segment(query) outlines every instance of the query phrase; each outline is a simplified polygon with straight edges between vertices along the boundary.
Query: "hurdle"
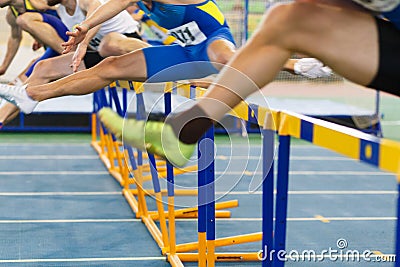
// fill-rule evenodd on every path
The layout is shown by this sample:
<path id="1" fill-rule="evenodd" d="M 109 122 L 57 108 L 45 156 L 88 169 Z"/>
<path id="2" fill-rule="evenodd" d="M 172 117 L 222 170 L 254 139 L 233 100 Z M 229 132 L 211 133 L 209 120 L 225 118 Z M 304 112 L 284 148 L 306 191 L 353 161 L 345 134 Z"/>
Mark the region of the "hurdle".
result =
<path id="1" fill-rule="evenodd" d="M 209 184 L 212 179 L 199 173 L 199 188 L 205 188 L 209 190 L 198 192 L 199 205 L 197 211 L 199 219 L 198 224 L 198 241 L 184 244 L 176 244 L 175 237 L 175 212 L 173 212 L 173 198 L 175 194 L 173 186 L 173 176 L 167 177 L 169 181 L 167 193 L 170 198 L 168 202 L 168 212 L 163 214 L 169 218 L 169 234 L 168 247 L 163 250 L 172 266 L 182 266 L 184 261 L 198 261 L 200 266 L 214 266 L 215 261 L 241 261 L 248 260 L 259 261 L 261 255 L 254 253 L 216 253 L 215 248 L 221 246 L 227 246 L 244 242 L 249 242 L 262 240 L 262 246 L 279 250 L 285 250 L 287 214 L 290 144 L 291 137 L 297 138 L 308 141 L 318 146 L 329 149 L 353 159 L 359 160 L 373 165 L 381 169 L 395 174 L 400 178 L 400 143 L 372 136 L 343 126 L 298 114 L 281 111 L 271 111 L 266 108 L 252 104 L 241 103 L 230 114 L 247 121 L 256 122 L 264 127 L 262 131 L 263 139 L 263 208 L 262 233 L 233 237 L 215 238 L 215 220 L 212 216 L 214 206 L 212 193 L 214 189 Z M 186 84 L 178 84 L 168 89 L 169 93 L 165 94 L 170 100 L 170 91 L 191 98 L 202 96 L 205 91 Z M 279 138 L 277 181 L 277 194 L 275 200 L 273 196 L 273 151 L 269 148 L 274 147 L 274 141 L 276 132 Z M 284 266 L 284 262 L 276 257 L 262 261 L 262 266 Z M 400 255 L 400 225 L 398 220 L 397 224 L 396 255 Z M 207 151 L 214 148 L 199 146 L 199 150 Z M 155 171 L 158 167 L 155 160 L 151 160 Z M 212 140 L 212 134 L 208 132 L 205 138 Z M 154 194 L 154 192 L 142 192 L 142 200 L 146 194 Z M 140 191 L 139 187 L 132 194 L 138 195 Z M 198 253 L 184 253 L 197 249 Z M 398 204 L 398 216 L 400 213 L 400 198 Z M 139 213 L 146 213 L 142 206 Z M 276 211 L 275 218 L 273 212 L 274 205 Z M 325 139 L 326 135 L 330 136 L 330 140 Z M 211 204 L 208 211 L 207 204 Z M 170 169 L 167 173 L 173 174 Z M 397 262 L 395 266 L 400 266 Z M 102 130 L 100 126 L 100 135 Z"/>
<path id="2" fill-rule="evenodd" d="M 176 218 L 195 218 L 199 215 L 196 207 L 176 210 L 165 212 L 162 205 L 162 195 L 171 191 L 161 191 L 158 179 L 162 177 L 163 172 L 167 173 L 166 177 L 172 173 L 168 166 L 163 170 L 157 171 L 158 167 L 164 168 L 165 163 L 160 165 L 151 154 L 144 157 L 140 151 L 134 153 L 131 148 L 125 147 L 103 128 L 97 120 L 95 114 L 102 106 L 114 106 L 118 113 L 122 116 L 126 111 L 127 103 L 126 88 L 123 88 L 122 103 L 123 108 L 121 108 L 116 90 L 121 85 L 117 83 L 111 85 L 106 88 L 109 93 L 109 97 L 107 98 L 105 89 L 96 93 L 93 114 L 93 119 L 92 140 L 92 145 L 98 153 L 111 174 L 123 187 L 123 194 L 127 200 L 137 217 L 141 218 L 146 225 L 164 254 L 172 247 L 168 238 L 166 219 L 168 219 L 171 230 L 172 221 Z M 230 212 L 221 209 L 236 207 L 239 203 L 235 200 L 215 204 L 217 217 L 230 217 Z M 148 190 L 143 188 L 145 165 L 143 165 L 143 158 L 149 159 L 151 163 L 146 166 L 150 172 L 154 190 Z M 142 117 L 144 104 L 140 89 L 135 89 L 142 85 L 128 82 L 128 86 L 137 93 L 137 109 Z M 148 211 L 144 196 L 149 195 L 155 196 L 157 204 L 157 211 Z M 178 195 L 197 195 L 197 190 L 175 190 Z M 188 170 L 184 169 L 177 172 L 173 170 L 173 174 L 181 174 Z M 161 231 L 156 227 L 155 220 L 159 220 Z M 129 189 L 130 184 L 136 185 L 136 189 Z M 133 173 L 133 178 L 128 176 L 130 171 Z M 165 90 L 169 90 L 170 86 L 168 85 Z M 173 205 L 168 205 L 168 207 L 173 207 Z M 168 96 L 168 92 L 164 95 Z M 193 170 L 192 166 L 189 170 Z"/>
<path id="3" fill-rule="evenodd" d="M 267 160 L 263 160 L 263 178 L 263 185 L 269 193 L 264 194 L 265 198 L 263 202 L 263 209 L 266 212 L 272 212 L 273 184 L 273 154 L 274 140 L 274 134 L 277 129 L 278 112 L 262 106 L 248 104 L 243 101 L 229 113 L 231 115 L 244 120 L 256 123 L 263 128 L 262 132 L 263 136 L 263 154 Z M 227 237 L 215 239 L 210 241 L 211 249 L 211 254 L 206 257 L 208 266 L 213 260 L 220 261 L 260 261 L 260 255 L 256 253 L 214 253 L 214 247 L 221 247 L 244 243 L 261 241 L 263 237 L 268 243 L 272 242 L 272 214 L 270 220 L 266 220 L 263 224 L 263 229 L 271 234 L 254 233 L 237 236 Z M 205 89 L 196 87 L 186 84 L 178 84 L 177 89 L 177 93 L 190 98 L 201 97 L 206 91 Z M 209 221 L 208 212 L 207 215 L 203 215 L 203 223 L 200 223 L 200 215 L 199 218 L 199 240 L 204 240 L 205 238 L 201 233 L 207 231 L 207 239 L 211 239 L 215 238 L 215 234 L 213 226 Z M 177 245 L 177 247 L 187 250 L 193 250 L 198 248 L 194 242 L 190 244 Z M 202 138 L 199 142 L 199 150 L 202 150 L 213 155 L 213 147 L 201 147 Z M 207 187 L 205 185 L 211 182 L 200 183 L 204 178 L 204 173 L 199 173 L 199 188 Z M 189 261 L 190 257 L 186 254 L 179 254 L 184 261 Z M 212 195 L 214 188 L 209 185 L 208 196 Z M 206 137 L 212 141 L 213 135 L 207 132 Z M 199 191 L 199 206 L 205 201 L 200 198 L 201 195 Z M 209 174 L 211 177 L 213 174 L 212 167 L 210 167 Z M 200 165 L 205 163 L 199 161 L 199 169 L 201 169 Z M 206 181 L 210 181 L 214 178 L 206 178 Z M 209 196 L 208 201 L 211 201 Z"/>
<path id="4" fill-rule="evenodd" d="M 147 211 L 145 196 L 158 194 L 158 200 L 163 195 L 155 182 L 161 177 L 157 170 L 161 165 L 150 155 L 146 156 L 150 162 L 149 168 L 154 179 L 153 184 L 154 190 L 150 191 L 142 187 L 143 179 L 143 157 L 139 151 L 134 153 L 130 147 L 125 147 L 112 136 L 105 138 L 109 134 L 96 120 L 95 113 L 103 106 L 114 106 L 118 113 L 123 114 L 126 109 L 126 95 L 123 93 L 123 108 L 119 107 L 118 103 L 111 103 L 111 100 L 115 102 L 118 98 L 115 90 L 116 84 L 106 88 L 109 92 L 109 99 L 107 99 L 105 91 L 101 92 L 95 98 L 93 121 L 97 129 L 92 131 L 92 144 L 98 153 L 106 154 L 102 158 L 109 169 L 115 168 L 115 172 L 110 172 L 113 176 L 118 174 L 118 179 L 123 187 L 123 194 L 131 206 L 137 217 L 141 218 L 160 247 L 163 254 L 167 255 L 168 260 L 172 266 L 180 266 L 186 261 L 198 261 L 200 266 L 214 266 L 216 261 L 259 261 L 260 256 L 258 252 L 219 253 L 214 248 L 261 241 L 263 237 L 262 232 L 218 238 L 215 235 L 215 221 L 218 216 L 219 209 L 237 206 L 237 201 L 229 201 L 225 203 L 215 203 L 214 170 L 212 166 L 208 166 L 207 171 L 201 170 L 206 163 L 199 161 L 199 177 L 198 184 L 201 189 L 198 194 L 198 207 L 188 209 L 193 214 L 189 217 L 198 217 L 198 240 L 190 243 L 176 244 L 175 235 L 175 219 L 185 212 L 174 210 L 174 197 L 176 193 L 173 186 L 173 179 L 174 171 L 166 166 L 168 185 L 167 189 L 168 201 L 168 212 L 164 212 L 162 206 L 155 212 Z M 269 126 L 262 131 L 270 137 L 264 139 L 265 147 L 272 147 L 274 137 L 270 134 L 276 131 L 276 125 L 270 122 L 277 120 L 278 113 L 263 107 L 242 103 L 230 113 L 238 118 L 264 125 L 263 121 L 269 116 Z M 207 90 L 186 84 L 168 83 L 165 88 L 165 106 L 170 112 L 171 93 L 193 98 L 201 97 Z M 272 177 L 270 167 L 273 157 L 268 149 L 263 149 L 263 153 L 269 153 L 271 161 L 266 164 L 263 168 L 265 176 Z M 199 150 L 213 155 L 213 141 L 208 141 L 206 146 L 199 144 Z M 138 110 L 144 106 L 139 90 L 135 89 L 139 84 L 128 83 L 131 89 L 135 90 L 138 97 Z M 271 211 L 273 201 L 269 201 L 264 209 Z M 206 134 L 206 140 L 213 140 L 213 131 Z M 119 167 L 121 155 L 125 156 L 123 163 L 127 166 Z M 273 230 L 269 230 L 270 235 L 264 235 L 264 239 L 271 240 Z M 273 188 L 272 179 L 263 179 L 269 182 L 269 191 Z M 161 231 L 155 225 L 154 220 L 160 220 Z M 128 184 L 135 184 L 137 189 L 130 189 Z M 264 229 L 271 229 L 272 221 Z M 128 172 L 133 172 L 133 177 L 129 177 Z M 114 166 L 108 161 L 116 161 Z M 168 230 L 164 221 L 168 220 Z M 188 253 L 197 249 L 197 253 Z M 274 194 L 266 194 L 267 198 Z M 100 141 L 96 140 L 100 137 Z"/>
<path id="5" fill-rule="evenodd" d="M 288 200 L 289 167 L 290 153 L 290 143 L 292 137 L 307 141 L 317 146 L 331 150 L 352 159 L 367 163 L 385 171 L 392 173 L 397 176 L 399 185 L 398 190 L 400 193 L 400 143 L 370 135 L 354 129 L 298 114 L 290 112 L 282 111 L 280 114 L 278 133 L 279 142 L 277 180 L 277 188 L 275 208 L 276 212 L 275 217 L 273 243 L 263 241 L 263 247 L 271 248 L 275 251 L 285 251 L 286 245 L 287 208 Z M 399 220 L 400 212 L 400 198 L 398 198 L 397 209 L 396 241 L 395 254 L 400 256 L 400 224 Z M 263 267 L 268 266 L 284 266 L 285 262 L 278 259 L 277 254 L 274 254 L 274 258 L 263 261 Z M 263 220 L 271 220 L 271 213 L 263 213 Z M 395 266 L 400 266 L 400 261 L 396 256 L 396 261 Z"/>
<path id="6" fill-rule="evenodd" d="M 198 151 L 204 155 L 204 153 L 210 156 L 199 159 L 198 184 L 199 189 L 198 200 L 198 241 L 189 243 L 177 244 L 174 248 L 177 254 L 173 256 L 173 251 L 167 254 L 172 266 L 180 266 L 181 263 L 187 261 L 198 261 L 199 266 L 214 266 L 215 261 L 258 261 L 257 253 L 216 253 L 214 248 L 219 247 L 257 241 L 261 240 L 261 233 L 256 233 L 238 236 L 220 238 L 216 238 L 215 233 L 215 210 L 220 203 L 215 204 L 214 171 L 213 161 L 214 150 L 213 135 L 214 137 L 213 128 L 206 133 L 199 142 Z M 165 94 L 165 102 L 167 108 L 171 99 L 171 92 L 191 98 L 201 97 L 206 90 L 186 84 L 176 84 L 176 86 L 168 88 Z M 198 250 L 198 253 L 186 253 L 193 250 Z M 173 194 L 173 186 L 170 187 L 171 197 Z M 173 180 L 170 180 L 169 185 L 173 185 Z M 247 112 L 247 116 L 255 113 Z M 172 232 L 169 233 L 173 236 Z"/>

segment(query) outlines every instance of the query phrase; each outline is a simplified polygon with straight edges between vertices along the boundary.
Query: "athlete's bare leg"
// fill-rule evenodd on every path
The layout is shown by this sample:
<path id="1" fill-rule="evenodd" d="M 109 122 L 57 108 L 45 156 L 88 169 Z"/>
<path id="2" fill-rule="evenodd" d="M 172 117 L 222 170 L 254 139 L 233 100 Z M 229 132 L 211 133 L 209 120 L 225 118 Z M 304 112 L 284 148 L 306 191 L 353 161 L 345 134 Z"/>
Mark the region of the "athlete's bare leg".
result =
<path id="1" fill-rule="evenodd" d="M 25 83 L 33 86 L 38 85 L 45 84 L 51 81 L 57 80 L 61 78 L 69 75 L 73 73 L 71 65 L 74 53 L 72 51 L 71 53 L 65 54 L 55 57 L 43 60 L 37 63 L 32 73 Z M 79 66 L 78 71 L 86 69 L 84 62 Z"/>
<path id="2" fill-rule="evenodd" d="M 220 120 L 224 115 L 248 96 L 272 81 L 285 64 L 292 54 L 296 52 L 309 55 L 322 61 L 346 78 L 361 85 L 367 85 L 373 80 L 378 68 L 378 36 L 376 24 L 374 17 L 364 12 L 305 2 L 296 2 L 291 4 L 276 6 L 267 14 L 258 30 L 244 47 L 239 50 L 222 70 L 215 82 L 197 104 L 185 111 L 167 118 L 166 122 L 142 121 L 131 119 L 126 121 L 110 109 L 100 109 L 100 119 L 114 134 L 135 147 L 158 155 L 167 159 L 177 166 L 184 166 L 189 159 L 195 149 L 195 144 L 204 132 L 216 121 Z"/>
<path id="3" fill-rule="evenodd" d="M 60 38 L 56 31 L 52 26 L 47 23 L 43 22 L 43 18 L 39 13 L 35 12 L 27 12 L 17 17 L 17 23 L 21 28 L 29 33 L 36 39 L 41 43 L 45 44 L 50 47 L 54 50 L 61 54 L 63 50 L 61 45 L 64 41 Z"/>
<path id="4" fill-rule="evenodd" d="M 73 52 L 38 62 L 29 78 L 24 82 L 29 85 L 32 93 L 29 95 L 35 100 L 45 100 L 49 95 L 53 96 L 55 92 L 48 93 L 53 89 L 46 90 L 47 87 L 42 87 L 37 88 L 36 85 L 43 85 L 49 83 L 50 81 L 54 81 L 73 73 L 72 67 L 70 66 L 73 58 Z M 14 105 L 6 102 L 0 109 L 0 122 L 7 123 L 18 115 L 19 109 Z M 135 49 L 148 46 L 148 44 L 137 39 L 129 38 L 135 42 L 131 42 L 130 48 Z M 79 65 L 78 71 L 86 69 L 86 68 L 83 62 Z M 70 94 L 84 94 L 88 91 L 82 91 L 78 93 L 73 92 Z M 140 59 L 140 54 L 133 55 L 132 58 L 139 57 Z M 113 60 L 114 64 L 120 60 Z M 91 93 L 92 87 L 89 88 L 90 91 Z M 43 88 L 43 92 L 39 91 Z M 107 40 L 101 40 L 103 41 L 107 42 Z"/>
<path id="5" fill-rule="evenodd" d="M 150 46 L 149 44 L 145 42 L 135 38 L 129 38 L 119 33 L 113 32 L 106 35 L 102 40 L 99 47 L 99 52 L 102 57 L 114 56 L 121 55 L 131 52 L 138 49 L 144 48 Z"/>
<path id="6" fill-rule="evenodd" d="M 115 80 L 124 80 L 145 81 L 147 77 L 146 64 L 143 52 L 138 50 L 121 56 L 108 57 L 92 68 L 78 72 L 48 84 L 34 86 L 30 86 L 29 81 L 26 90 L 31 98 L 37 101 L 41 101 L 52 98 L 68 95 L 82 95 L 92 93 L 108 85 Z"/>
<path id="7" fill-rule="evenodd" d="M 73 56 L 73 52 L 68 54 L 62 55 L 56 57 L 43 60 L 37 63 L 30 77 L 26 79 L 25 83 L 29 83 L 31 85 L 35 85 L 44 84 L 57 79 L 64 77 L 73 73 L 70 66 Z M 19 110 L 16 106 L 12 104 L 7 102 L 0 109 L 0 121 L 4 125 L 8 123 L 12 120 L 19 114 Z M 83 62 L 78 69 L 81 70 L 86 69 L 86 68 Z"/>
<path id="8" fill-rule="evenodd" d="M 19 109 L 14 105 L 8 102 L 6 102 L 1 106 L 0 111 L 0 122 L 3 126 L 4 125 L 8 123 L 14 119 L 19 113 Z"/>
<path id="9" fill-rule="evenodd" d="M 229 63 L 229 68 L 223 69 L 216 82 L 220 85 L 211 86 L 207 94 L 198 102 L 198 106 L 215 121 L 222 118 L 224 114 L 253 92 L 271 82 L 291 55 L 296 52 L 306 54 L 319 59 L 332 68 L 339 74 L 352 81 L 361 85 L 366 85 L 370 83 L 377 72 L 378 64 L 378 38 L 376 25 L 373 17 L 367 13 L 335 7 L 310 3 L 295 3 L 286 5 L 279 5 L 266 14 L 260 27 L 249 41 L 233 58 Z"/>

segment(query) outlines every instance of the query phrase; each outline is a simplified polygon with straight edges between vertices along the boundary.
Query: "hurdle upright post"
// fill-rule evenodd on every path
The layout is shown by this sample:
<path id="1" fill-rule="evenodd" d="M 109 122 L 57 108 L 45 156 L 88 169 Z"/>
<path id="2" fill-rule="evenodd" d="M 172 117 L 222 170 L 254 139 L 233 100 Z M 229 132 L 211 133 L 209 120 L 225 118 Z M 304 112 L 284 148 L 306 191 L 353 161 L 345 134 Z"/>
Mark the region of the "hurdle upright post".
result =
<path id="1" fill-rule="evenodd" d="M 279 258 L 283 250 L 284 253 L 286 246 L 286 236 L 287 214 L 288 195 L 289 171 L 290 146 L 291 136 L 284 134 L 279 134 L 278 162 L 277 183 L 276 206 L 275 223 L 274 244 L 273 248 L 275 252 L 273 256 L 273 267 L 280 267 L 284 266 L 285 262 L 284 260 Z"/>
<path id="2" fill-rule="evenodd" d="M 211 127 L 203 136 L 199 141 L 198 150 L 198 185 L 199 189 L 198 198 L 198 224 L 199 246 L 198 253 L 199 251 L 199 267 L 203 267 L 206 266 L 211 267 L 215 266 L 215 189 L 214 144 L 214 127 Z"/>
<path id="3" fill-rule="evenodd" d="M 150 169 L 155 195 L 154 195 L 159 216 L 160 232 L 154 222 L 150 217 L 143 217 L 142 219 L 145 223 L 158 245 L 162 248 L 163 252 L 168 249 L 168 234 L 165 215 L 164 210 L 162 198 L 161 188 L 158 175 L 156 162 L 154 156 L 148 153 L 149 165 L 150 163 Z M 137 101 L 137 120 L 144 120 L 146 115 L 144 99 L 142 93 L 136 93 Z M 138 149 L 138 169 L 141 174 L 143 170 L 143 157 L 142 152 Z"/>
<path id="4" fill-rule="evenodd" d="M 167 175 L 167 179 L 168 211 L 168 215 L 169 237 L 169 260 L 173 266 L 183 266 L 176 254 L 176 234 L 175 227 L 176 229 L 175 218 L 175 210 L 174 187 L 174 177 L 173 166 L 167 161 L 166 165 Z M 164 113 L 166 117 L 171 113 L 172 109 L 171 104 L 171 94 L 172 88 L 171 83 L 167 83 L 165 88 L 164 97 Z"/>
<path id="5" fill-rule="evenodd" d="M 272 259 L 269 254 L 268 251 L 273 248 L 273 221 L 274 187 L 274 156 L 275 134 L 273 119 L 272 115 L 269 112 L 266 116 L 266 120 L 262 132 L 262 169 L 262 227 L 262 245 L 261 252 L 264 254 L 259 255 L 262 261 L 262 267 L 272 267 Z"/>
<path id="6" fill-rule="evenodd" d="M 205 146 L 206 134 L 204 134 L 198 142 L 198 267 L 206 267 L 207 265 L 207 229 L 207 190 L 206 171 L 207 163 L 205 155 L 204 156 L 206 150 Z"/>
<path id="7" fill-rule="evenodd" d="M 206 144 L 206 157 L 208 157 L 210 161 L 207 167 L 206 177 L 207 199 L 207 261 L 207 267 L 215 267 L 215 243 L 216 235 L 215 230 L 216 226 L 215 217 L 215 169 L 214 146 L 214 128 L 213 126 L 207 131 L 206 135 L 207 139 Z"/>

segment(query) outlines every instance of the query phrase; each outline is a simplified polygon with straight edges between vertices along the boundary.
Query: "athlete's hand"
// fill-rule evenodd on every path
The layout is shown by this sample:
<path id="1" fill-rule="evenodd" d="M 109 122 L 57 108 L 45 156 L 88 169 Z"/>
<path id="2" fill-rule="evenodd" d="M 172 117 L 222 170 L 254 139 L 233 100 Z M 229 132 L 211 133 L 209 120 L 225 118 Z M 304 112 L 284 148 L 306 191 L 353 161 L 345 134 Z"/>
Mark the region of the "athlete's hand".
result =
<path id="1" fill-rule="evenodd" d="M 73 72 L 79 71 L 78 70 L 78 69 L 87 51 L 87 45 L 82 43 L 77 47 L 77 48 L 73 56 L 72 61 L 72 66 Z"/>
<path id="2" fill-rule="evenodd" d="M 84 40 L 89 29 L 89 27 L 88 26 L 84 24 L 79 24 L 81 25 L 76 26 L 75 30 L 72 32 L 67 31 L 66 34 L 71 37 L 69 39 L 67 42 L 62 43 L 62 45 L 64 48 L 63 54 L 68 53 L 73 50 L 74 46 L 78 45 L 80 43 Z"/>
<path id="3" fill-rule="evenodd" d="M 311 79 L 326 77 L 328 77 L 333 74 L 332 73 L 332 69 L 326 66 L 324 66 L 322 62 L 314 58 L 302 58 L 297 61 L 294 65 L 294 71 L 296 74 L 304 76 Z"/>
<path id="4" fill-rule="evenodd" d="M 36 51 L 42 47 L 42 44 L 36 40 L 35 39 L 32 45 L 32 50 L 35 51 Z"/>

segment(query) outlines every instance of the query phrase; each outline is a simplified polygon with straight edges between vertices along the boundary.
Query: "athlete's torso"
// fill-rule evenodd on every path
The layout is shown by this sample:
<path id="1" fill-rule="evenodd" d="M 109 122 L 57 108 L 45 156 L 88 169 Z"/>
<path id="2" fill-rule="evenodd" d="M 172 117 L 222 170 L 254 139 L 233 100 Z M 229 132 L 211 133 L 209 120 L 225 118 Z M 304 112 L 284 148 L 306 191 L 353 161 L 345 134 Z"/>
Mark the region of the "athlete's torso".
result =
<path id="1" fill-rule="evenodd" d="M 214 0 L 206 0 L 197 4 L 191 4 L 181 5 L 161 3 L 157 1 L 152 1 L 152 6 L 150 10 L 145 7 L 143 3 L 138 3 L 141 9 L 143 9 L 149 17 L 161 26 L 169 30 L 176 29 L 170 32 L 178 38 L 181 36 L 187 39 L 193 38 L 190 34 L 197 31 L 197 27 L 204 34 L 203 39 L 211 35 L 220 29 L 225 28 L 229 29 L 228 25 L 224 16 L 217 5 Z M 178 28 L 183 25 L 188 25 L 188 27 Z M 197 26 L 193 24 L 197 24 Z"/>
<path id="2" fill-rule="evenodd" d="M 138 24 L 125 10 L 119 14 L 111 19 L 104 22 L 90 43 L 91 48 L 97 50 L 98 46 L 105 35 L 111 32 L 126 33 L 135 33 L 138 29 Z M 79 0 L 76 0 L 76 7 L 73 15 L 68 14 L 66 9 L 62 4 L 58 7 L 57 11 L 61 19 L 71 32 L 73 31 L 75 26 L 79 24 L 85 20 L 86 16 L 85 12 L 79 7 Z"/>

